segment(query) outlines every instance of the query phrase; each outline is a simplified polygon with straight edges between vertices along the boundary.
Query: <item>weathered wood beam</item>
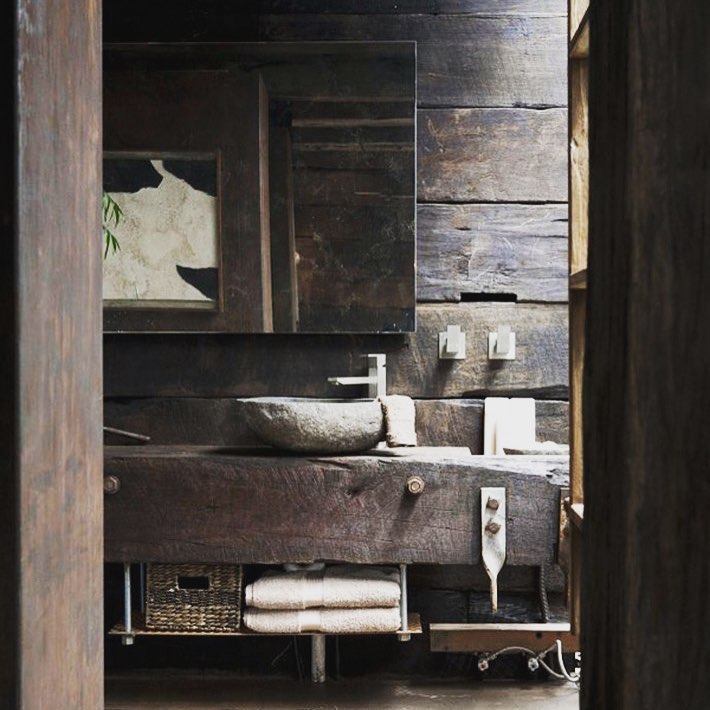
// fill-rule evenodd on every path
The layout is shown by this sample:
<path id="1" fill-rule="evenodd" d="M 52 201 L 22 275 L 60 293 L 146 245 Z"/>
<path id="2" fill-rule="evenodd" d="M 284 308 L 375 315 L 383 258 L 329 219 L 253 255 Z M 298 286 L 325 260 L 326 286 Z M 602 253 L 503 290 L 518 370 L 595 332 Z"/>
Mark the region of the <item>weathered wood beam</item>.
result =
<path id="1" fill-rule="evenodd" d="M 16 0 L 3 4 L 2 23 L 7 32 L 2 52 L 7 122 L 2 133 L 2 186 L 0 198 L 3 249 L 0 271 L 0 489 L 0 703 L 4 710 L 55 708 L 94 710 L 103 706 L 102 471 L 101 416 L 101 227 L 100 216 L 101 144 L 101 8 L 98 2 Z"/>
<path id="2" fill-rule="evenodd" d="M 584 385 L 584 546 L 582 580 L 582 641 L 584 652 L 581 707 L 587 710 L 602 708 L 704 708 L 710 695 L 710 650 L 706 630 L 710 614 L 710 540 L 707 511 L 710 506 L 710 479 L 705 475 L 710 404 L 710 311 L 707 307 L 707 276 L 710 271 L 710 142 L 707 135 L 710 88 L 710 3 L 661 0 L 590 2 L 589 140 L 590 176 L 588 298 Z"/>
<path id="3" fill-rule="evenodd" d="M 241 415 L 238 403 L 232 398 L 212 398 L 192 397 L 158 398 L 149 397 L 134 399 L 105 399 L 104 404 L 104 421 L 111 426 L 136 432 L 150 436 L 152 444 L 161 445 L 205 445 L 246 446 L 259 445 L 259 441 L 247 428 Z M 429 400 L 416 400 L 416 422 L 419 446 L 468 446 L 475 455 L 483 452 L 483 422 L 484 410 L 483 399 L 433 399 Z M 552 440 L 566 444 L 568 436 L 568 402 L 539 399 L 536 403 L 537 435 L 538 440 Z M 126 444 L 126 439 L 107 436 L 108 443 Z"/>
<path id="4" fill-rule="evenodd" d="M 507 558 L 509 565 L 551 563 L 557 536 L 559 487 L 567 484 L 568 463 L 566 457 L 519 459 L 474 458 L 443 461 L 409 460 L 385 457 L 236 456 L 228 450 L 162 447 L 119 447 L 106 450 L 105 473 L 120 479 L 120 491 L 105 500 L 106 560 L 124 561 L 281 563 L 285 561 L 344 560 L 359 563 L 395 562 L 447 564 L 477 564 L 480 557 L 480 486 L 502 485 L 507 490 Z M 406 480 L 415 473 L 425 481 L 425 489 L 418 497 L 407 493 Z"/>
<path id="5" fill-rule="evenodd" d="M 330 14 L 319 11 L 309 14 L 264 14 L 259 21 L 260 39 L 272 41 L 322 40 L 354 40 L 358 41 L 417 40 L 417 69 L 418 101 L 420 106 L 535 106 L 564 106 L 567 102 L 565 75 L 567 59 L 567 15 L 558 2 L 552 9 L 554 16 L 538 16 L 534 10 L 523 16 L 505 16 L 502 6 L 492 10 L 489 2 L 486 17 L 469 14 L 428 14 L 413 10 L 412 14 Z M 524 8 L 518 4 L 517 13 L 522 14 Z"/>
<path id="6" fill-rule="evenodd" d="M 485 204 L 463 205 L 428 204 L 417 206 L 417 296 L 420 301 L 460 301 L 462 293 L 491 294 L 503 293 L 516 294 L 518 301 L 566 302 L 568 298 L 567 267 L 567 205 L 505 205 Z"/>
<path id="7" fill-rule="evenodd" d="M 418 332 L 405 335 L 356 336 L 332 335 L 204 335 L 198 338 L 180 335 L 143 337 L 136 335 L 106 336 L 105 341 L 105 397 L 186 396 L 236 396 L 279 395 L 329 397 L 362 395 L 358 389 L 346 393 L 328 384 L 328 376 L 363 373 L 366 369 L 364 355 L 374 351 L 388 354 L 388 391 L 422 398 L 473 397 L 493 394 L 558 399 L 566 398 L 568 390 L 567 306 L 561 305 L 465 303 L 457 304 L 421 305 L 417 308 Z M 468 359 L 461 361 L 438 360 L 438 334 L 451 324 L 459 324 L 468 335 Z M 499 324 L 509 324 L 517 336 L 517 357 L 516 361 L 488 361 L 488 333 L 496 331 Z"/>
<path id="8" fill-rule="evenodd" d="M 519 109 L 428 109 L 418 111 L 418 201 L 427 202 L 566 202 L 568 196 L 566 141 L 560 139 L 567 133 L 567 109 L 557 108 L 538 111 Z"/>

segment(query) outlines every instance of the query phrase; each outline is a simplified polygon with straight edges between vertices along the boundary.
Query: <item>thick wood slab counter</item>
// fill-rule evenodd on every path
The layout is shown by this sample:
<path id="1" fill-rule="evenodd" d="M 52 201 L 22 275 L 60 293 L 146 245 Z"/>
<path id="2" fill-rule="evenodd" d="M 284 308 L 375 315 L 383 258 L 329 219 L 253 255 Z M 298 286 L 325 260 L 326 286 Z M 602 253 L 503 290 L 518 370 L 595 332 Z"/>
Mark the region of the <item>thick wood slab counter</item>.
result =
<path id="1" fill-rule="evenodd" d="M 374 456 L 331 457 L 275 455 L 271 449 L 253 450 L 199 447 L 106 447 L 105 474 L 119 491 L 105 495 L 105 554 L 107 561 L 203 562 L 208 563 L 271 563 L 340 560 L 363 563 L 477 564 L 480 557 L 480 487 L 505 486 L 507 490 L 507 565 L 533 565 L 552 561 L 556 541 L 560 488 L 568 483 L 567 457 L 464 457 L 439 460 Z M 425 487 L 418 495 L 410 492 L 406 483 L 414 475 L 422 479 Z"/>

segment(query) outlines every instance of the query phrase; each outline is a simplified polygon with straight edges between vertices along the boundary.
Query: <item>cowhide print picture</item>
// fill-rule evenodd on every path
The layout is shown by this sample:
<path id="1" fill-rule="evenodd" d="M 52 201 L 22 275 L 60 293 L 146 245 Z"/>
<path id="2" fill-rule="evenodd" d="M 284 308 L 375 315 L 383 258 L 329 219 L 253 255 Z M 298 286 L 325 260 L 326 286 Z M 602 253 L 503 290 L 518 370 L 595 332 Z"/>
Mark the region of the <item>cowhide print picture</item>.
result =
<path id="1" fill-rule="evenodd" d="M 121 209 L 118 220 L 109 218 L 109 228 L 119 244 L 115 250 L 108 250 L 104 262 L 103 298 L 106 306 L 154 308 L 216 308 L 219 295 L 219 229 L 217 160 L 215 156 L 193 155 L 136 155 L 110 154 L 104 157 L 104 191 Z"/>

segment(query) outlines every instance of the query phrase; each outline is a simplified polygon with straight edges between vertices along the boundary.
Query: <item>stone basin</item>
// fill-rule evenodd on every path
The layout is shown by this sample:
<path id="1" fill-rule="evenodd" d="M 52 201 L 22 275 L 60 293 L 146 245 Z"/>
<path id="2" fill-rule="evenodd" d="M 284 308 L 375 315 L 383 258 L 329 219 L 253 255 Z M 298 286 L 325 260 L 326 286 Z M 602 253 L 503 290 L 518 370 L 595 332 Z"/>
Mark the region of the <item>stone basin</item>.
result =
<path id="1" fill-rule="evenodd" d="M 337 454 L 362 452 L 374 448 L 385 436 L 385 425 L 381 404 L 375 400 L 348 400 L 272 397 L 260 397 L 239 400 L 241 411 L 248 426 L 262 441 L 277 448 L 303 453 Z"/>

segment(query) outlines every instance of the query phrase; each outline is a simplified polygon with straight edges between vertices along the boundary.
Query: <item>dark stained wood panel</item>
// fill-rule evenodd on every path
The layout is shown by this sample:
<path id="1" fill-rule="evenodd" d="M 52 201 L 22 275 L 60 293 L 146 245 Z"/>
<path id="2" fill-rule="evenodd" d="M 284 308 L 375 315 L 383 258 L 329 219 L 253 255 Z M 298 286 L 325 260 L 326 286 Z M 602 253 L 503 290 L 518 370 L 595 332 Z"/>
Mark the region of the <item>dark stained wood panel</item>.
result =
<path id="1" fill-rule="evenodd" d="M 241 457 L 224 450 L 141 449 L 122 447 L 107 449 L 105 472 L 121 479 L 121 490 L 105 499 L 106 559 L 112 561 L 281 563 L 285 561 L 343 560 L 359 563 L 398 562 L 422 562 L 438 564 L 478 564 L 480 557 L 480 486 L 505 485 L 507 493 L 507 558 L 509 565 L 551 562 L 557 537 L 555 513 L 559 504 L 559 487 L 567 483 L 568 462 L 564 457 L 453 460 L 434 462 L 372 457 Z M 425 480 L 425 490 L 417 497 L 406 492 L 406 480 L 415 473 Z"/>
<path id="2" fill-rule="evenodd" d="M 263 15 L 259 22 L 261 39 L 271 41 L 316 40 L 353 40 L 358 41 L 417 40 L 417 72 L 418 102 L 420 106 L 476 106 L 564 106 L 567 102 L 566 75 L 567 45 L 567 24 L 565 12 L 560 12 L 555 16 L 520 15 L 513 17 L 489 15 L 483 17 L 461 14 L 323 14 Z"/>
<path id="3" fill-rule="evenodd" d="M 7 710 L 54 708 L 94 710 L 103 706 L 101 358 L 101 240 L 100 207 L 101 153 L 101 103 L 100 2 L 14 0 L 4 4 L 2 16 L 6 23 L 4 85 L 9 131 L 3 133 L 3 159 L 8 151 L 13 159 L 2 164 L 5 177 L 2 206 L 3 236 L 0 348 L 3 394 L 0 398 L 1 453 L 0 464 L 0 705 Z"/>
<path id="4" fill-rule="evenodd" d="M 566 202 L 568 193 L 566 143 L 567 109 L 556 108 L 543 110 L 507 109 L 428 109 L 418 111 L 418 201 L 423 202 Z"/>
<path id="5" fill-rule="evenodd" d="M 419 301 L 459 301 L 462 293 L 516 294 L 518 301 L 564 302 L 568 300 L 567 205 L 514 205 L 474 204 L 460 205 L 428 204 L 418 206 L 417 275 L 417 293 Z"/>
<path id="6" fill-rule="evenodd" d="M 582 643 L 584 650 L 581 708 L 703 709 L 710 698 L 710 648 L 706 631 L 710 613 L 710 538 L 709 532 L 710 479 L 706 474 L 710 401 L 710 310 L 707 306 L 707 279 L 710 272 L 710 145 L 708 129 L 710 82 L 708 37 L 710 3 L 629 0 L 621 3 L 590 2 L 589 147 L 590 169 L 589 250 L 583 420 L 585 461 L 582 593 Z"/>
<path id="7" fill-rule="evenodd" d="M 142 0 L 103 0 L 103 34 L 105 42 L 141 42 L 174 41 L 192 42 L 205 41 L 251 41 L 258 35 L 258 4 L 254 0 L 235 2 L 231 0 L 201 0 L 197 2 L 166 0 L 152 0 L 147 3 Z"/>
<path id="8" fill-rule="evenodd" d="M 529 16 L 566 16 L 567 6 L 565 0 L 329 0 L 325 3 L 321 0 L 261 0 L 259 6 L 261 12 L 267 14 L 315 14 L 359 14 L 366 15 L 389 14 L 460 14 L 490 17 L 499 15 L 510 16 L 520 15 Z"/>
<path id="9" fill-rule="evenodd" d="M 168 445 L 201 445 L 252 446 L 261 443 L 244 423 L 237 401 L 233 398 L 172 397 L 168 398 L 111 399 L 104 401 L 104 421 L 107 426 L 151 436 L 151 444 Z M 483 451 L 483 401 L 467 399 L 416 400 L 416 422 L 419 446 L 468 446 L 475 455 Z M 538 440 L 553 440 L 559 443 L 568 443 L 568 402 L 552 400 L 538 400 L 536 404 L 537 436 Z M 126 444 L 132 443 L 124 437 L 108 436 L 107 443 Z"/>
<path id="10" fill-rule="evenodd" d="M 568 391 L 568 355 L 567 306 L 561 305 L 465 303 L 418 306 L 418 332 L 406 335 L 363 336 L 269 335 L 158 336 L 106 336 L 105 341 L 105 397 L 187 396 L 282 396 L 351 397 L 364 396 L 361 388 L 338 388 L 328 384 L 328 376 L 363 374 L 366 370 L 366 353 L 383 352 L 388 355 L 388 391 L 418 397 L 473 397 L 492 394 L 564 399 Z M 517 336 L 517 360 L 490 362 L 487 356 L 488 334 L 502 324 L 509 324 Z M 468 358 L 461 361 L 438 360 L 438 333 L 446 330 L 447 324 L 459 324 L 467 334 Z"/>

